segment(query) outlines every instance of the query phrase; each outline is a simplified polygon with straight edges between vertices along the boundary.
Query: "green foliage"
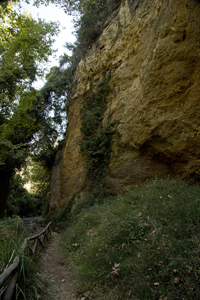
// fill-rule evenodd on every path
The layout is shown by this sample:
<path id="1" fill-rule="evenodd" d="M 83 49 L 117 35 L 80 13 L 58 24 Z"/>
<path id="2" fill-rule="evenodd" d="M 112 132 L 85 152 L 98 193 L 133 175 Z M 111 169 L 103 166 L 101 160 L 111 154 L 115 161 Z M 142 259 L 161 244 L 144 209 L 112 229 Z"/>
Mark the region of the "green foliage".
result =
<path id="1" fill-rule="evenodd" d="M 64 140 L 57 145 L 58 146 L 53 148 L 48 151 L 41 151 L 39 155 L 35 155 L 29 156 L 24 165 L 22 169 L 21 174 L 22 178 L 26 181 L 26 185 L 28 192 L 34 195 L 38 200 L 40 204 L 40 208 L 38 210 L 42 211 L 43 216 L 47 216 L 49 212 L 50 190 L 50 185 L 51 171 L 55 158 L 57 151 L 63 147 Z"/>
<path id="2" fill-rule="evenodd" d="M 59 231 L 65 229 L 70 222 L 71 218 L 71 210 L 73 205 L 75 201 L 75 196 L 76 195 L 72 196 L 68 203 L 63 207 L 58 210 L 52 215 L 51 215 L 50 219 L 52 223 L 52 225 L 55 231 Z"/>
<path id="3" fill-rule="evenodd" d="M 58 25 L 52 22 L 47 23 L 40 19 L 36 21 L 32 17 L 17 11 L 17 6 L 11 3 L 0 6 L 0 21 L 1 25 L 0 38 L 0 136 L 0 179 L 1 177 L 0 189 L 2 193 L 0 209 L 0 215 L 2 215 L 5 207 L 9 190 L 9 181 L 17 168 L 19 169 L 26 158 L 35 140 L 37 145 L 36 150 L 41 149 L 41 142 L 47 141 L 47 143 L 53 144 L 57 138 L 55 124 L 49 116 L 50 102 L 47 105 L 39 92 L 32 87 L 33 82 L 39 77 L 43 76 L 45 70 L 44 65 L 53 51 L 51 47 L 54 41 L 52 36 L 58 34 Z"/>
<path id="4" fill-rule="evenodd" d="M 46 83 L 42 89 L 42 94 L 43 92 L 44 97 L 49 97 L 54 98 L 51 100 L 55 101 L 58 100 L 61 96 L 65 96 L 66 91 L 67 91 L 72 83 L 71 80 L 71 75 L 70 69 L 63 69 L 62 66 L 63 64 L 68 63 L 68 59 L 66 59 L 66 55 L 64 55 L 61 60 L 60 63 L 61 68 L 55 66 L 51 68 L 50 72 L 46 75 L 47 82 Z M 64 92 L 65 89 L 65 94 Z"/>
<path id="5" fill-rule="evenodd" d="M 12 142 L 13 136 L 18 135 L 18 144 L 20 139 L 29 141 L 33 134 L 41 128 L 41 119 L 44 115 L 45 108 L 43 103 L 41 103 L 38 93 L 32 86 L 37 77 L 41 77 L 44 73 L 44 64 L 52 53 L 51 46 L 54 40 L 52 36 L 58 33 L 58 25 L 52 22 L 47 23 L 39 19 L 37 21 L 26 15 L 22 15 L 13 9 L 12 5 L 8 5 L 6 9 L 0 8 L 1 13 L 0 17 L 1 24 L 0 43 L 0 113 L 2 122 L 1 131 L 1 136 Z"/>
<path id="6" fill-rule="evenodd" d="M 43 193 L 47 190 L 49 186 L 49 182 L 51 173 L 48 168 L 46 168 L 42 162 L 43 161 L 38 161 L 34 159 L 35 158 L 30 156 L 26 161 L 24 168 L 22 168 L 22 176 L 25 181 L 26 179 L 26 183 L 29 187 L 28 191 L 36 195 L 41 198 Z"/>
<path id="7" fill-rule="evenodd" d="M 41 285 L 43 285 L 44 287 L 43 281 L 39 273 L 39 267 L 37 259 L 37 257 L 31 257 L 23 253 L 20 257 L 20 272 L 18 280 L 16 287 L 16 299 L 23 300 L 28 300 L 28 299 L 32 300 L 39 299 L 40 296 L 41 298 L 41 294 L 44 294 L 44 290 L 41 290 Z"/>
<path id="8" fill-rule="evenodd" d="M 104 24 L 107 18 L 112 11 L 122 0 L 96 0 L 98 1 L 90 0 L 84 0 L 82 1 L 72 1 L 67 10 L 70 12 L 77 12 L 79 16 L 78 18 L 74 19 L 74 24 L 75 32 L 74 32 L 77 39 L 74 45 L 72 57 L 72 66 L 74 63 L 76 67 L 80 60 L 84 56 L 87 50 L 98 38 L 102 32 Z"/>
<path id="9" fill-rule="evenodd" d="M 103 121 L 104 113 L 106 109 L 107 105 L 107 97 L 110 92 L 109 80 L 111 75 L 110 71 L 104 72 L 103 77 L 99 84 L 96 87 L 94 93 L 92 84 L 89 92 L 86 96 L 83 102 L 83 106 L 81 110 L 81 116 L 82 120 L 80 129 L 82 134 L 82 141 L 80 141 L 80 148 L 83 155 L 85 156 L 86 160 L 87 176 L 90 182 L 91 188 L 97 188 L 97 192 L 99 193 L 100 189 L 102 190 L 103 183 L 106 171 L 106 168 L 108 165 L 112 150 L 111 146 L 113 134 L 117 132 L 113 127 L 115 123 L 108 124 L 108 125 L 103 127 Z"/>
<path id="10" fill-rule="evenodd" d="M 73 14 L 83 14 L 88 11 L 88 7 L 92 5 L 93 6 L 99 7 L 103 7 L 105 9 L 103 10 L 110 9 L 111 11 L 116 4 L 120 2 L 120 0 L 74 0 L 35 0 L 34 3 L 37 6 L 41 5 L 39 4 L 44 4 L 48 5 L 49 3 L 53 3 L 57 5 L 59 5 L 64 9 L 66 13 Z M 29 2 L 28 0 L 25 2 Z"/>
<path id="11" fill-rule="evenodd" d="M 79 215 L 82 211 L 87 209 L 96 204 L 98 204 L 102 202 L 103 198 L 103 194 L 96 193 L 93 191 L 92 193 L 88 193 L 87 196 L 84 201 L 80 201 L 80 196 L 77 192 L 72 196 L 67 204 L 63 207 L 58 209 L 55 213 L 50 216 L 50 220 L 54 229 L 59 231 L 64 229 L 76 220 L 78 223 L 79 219 Z"/>
<path id="12" fill-rule="evenodd" d="M 7 209 L 7 215 L 10 216 L 14 215 L 25 216 L 34 216 L 38 214 L 38 210 L 42 209 L 41 208 L 41 204 L 38 198 L 28 193 L 28 191 L 23 187 L 24 183 L 20 175 L 14 175 L 12 178 L 10 185 L 10 193 L 8 198 Z"/>
<path id="13" fill-rule="evenodd" d="M 58 34 L 58 25 L 52 22 L 46 23 L 40 19 L 34 20 L 31 16 L 19 14 L 11 2 L 0 6 L 0 19 L 1 23 L 0 42 L 0 136 L 1 141 L 0 156 L 0 178 L 5 177 L 5 184 L 2 180 L 1 185 L 6 187 L 3 197 L 0 213 L 2 216 L 9 190 L 9 179 L 13 174 L 15 168 L 19 168 L 28 155 L 30 151 L 35 153 L 41 159 L 46 162 L 46 166 L 51 169 L 55 155 L 55 142 L 65 131 L 67 121 L 66 110 L 66 99 L 70 99 L 76 67 L 88 46 L 96 40 L 100 34 L 107 16 L 112 11 L 119 0 L 98 0 L 64 1 L 60 0 L 50 1 L 35 1 L 36 5 L 52 2 L 60 5 L 69 13 L 73 13 L 78 17 L 75 21 L 75 33 L 78 41 L 73 45 L 66 44 L 66 47 L 72 51 L 72 56 L 65 54 L 60 58 L 60 66 L 52 68 L 46 77 L 47 81 L 39 92 L 32 87 L 33 82 L 44 74 L 44 64 L 52 53 L 53 35 Z M 105 167 L 108 163 L 110 155 L 110 144 L 113 133 L 112 124 L 103 129 L 95 140 L 85 140 L 81 147 L 82 151 L 86 157 L 92 159 L 90 165 L 88 164 L 88 170 L 92 170 L 91 176 L 101 187 L 105 173 Z M 102 102 L 99 108 L 99 112 L 89 115 L 82 128 L 92 126 L 92 121 L 96 122 L 101 121 Z M 94 171 L 99 164 L 103 165 L 101 172 Z M 92 148 L 97 149 L 98 145 L 102 146 L 95 154 Z"/>
<path id="14" fill-rule="evenodd" d="M 50 172 L 53 166 L 55 160 L 56 152 L 57 154 L 58 150 L 62 148 L 62 146 L 65 142 L 65 139 L 61 141 L 60 140 L 56 147 L 54 144 L 46 143 L 46 146 L 44 143 L 44 146 L 39 152 L 32 156 L 33 161 L 37 162 L 44 168 L 49 172 Z"/>
<path id="15" fill-rule="evenodd" d="M 66 259 L 77 269 L 80 282 L 83 292 L 90 291 L 91 297 L 102 299 L 163 299 L 199 299 L 199 270 L 200 260 L 199 255 L 200 221 L 200 186 L 191 186 L 181 180 L 156 180 L 144 186 L 128 192 L 113 199 L 105 199 L 104 203 L 96 205 L 81 211 L 64 233 L 62 241 L 62 248 L 66 255 Z"/>
<path id="16" fill-rule="evenodd" d="M 13 262 L 16 255 L 19 255 L 18 251 L 27 236 L 30 236 L 30 232 L 27 228 L 23 226 L 21 218 L 19 216 L 10 218 L 0 219 L 0 241 L 1 239 L 0 248 L 0 254 L 1 252 L 0 261 L 0 274 L 2 273 L 6 266 Z M 20 270 L 16 288 L 16 299 L 20 300 L 21 299 L 25 300 L 26 299 L 39 299 L 38 291 L 41 296 L 45 292 L 40 290 L 41 282 L 41 277 L 39 276 L 38 269 L 37 258 L 33 258 L 29 257 L 24 254 L 20 254 Z M 4 287 L 2 287 L 1 292 Z"/>
<path id="17" fill-rule="evenodd" d="M 52 36 L 58 33 L 58 25 L 52 22 L 48 23 L 45 22 L 40 19 L 36 21 L 29 16 L 20 14 L 9 5 L 6 10 L 0 7 L 1 29 L 0 52 L 1 56 L 0 63 L 0 74 L 1 82 L 0 86 L 1 96 L 1 112 L 2 110 L 6 113 L 6 105 L 9 109 L 8 113 L 18 106 L 16 104 L 13 100 L 18 100 L 21 95 L 25 92 L 26 93 L 31 84 L 36 78 L 36 76 L 42 76 L 44 67 L 43 63 L 47 61 L 52 52 L 51 46 L 53 42 Z"/>
<path id="18" fill-rule="evenodd" d="M 103 25 L 108 14 L 109 13 L 107 9 L 106 1 L 99 0 L 97 1 L 88 1 L 85 3 L 84 12 L 80 18 L 80 19 L 75 21 L 75 33 L 77 38 L 76 47 L 80 49 L 81 49 L 82 54 L 83 53 L 87 50 L 88 46 L 92 44 L 98 37 L 103 29 Z"/>
<path id="19" fill-rule="evenodd" d="M 38 6 L 45 3 L 47 5 L 51 2 L 60 5 L 66 12 L 70 14 L 72 13 L 76 15 L 74 22 L 75 34 L 77 39 L 74 45 L 66 42 L 66 48 L 73 53 L 70 56 L 66 53 L 60 57 L 60 67 L 53 67 L 47 77 L 47 82 L 42 90 L 43 97 L 50 99 L 55 98 L 55 101 L 61 100 L 63 96 L 66 100 L 67 93 L 70 100 L 70 94 L 73 84 L 73 80 L 76 68 L 78 64 L 90 45 L 97 40 L 102 31 L 104 23 L 106 19 L 110 13 L 122 0 L 100 0 L 96 1 L 92 0 L 82 0 L 80 1 L 76 0 L 72 1 L 64 0 L 54 0 L 50 1 L 44 0 L 36 0 L 34 4 Z"/>
<path id="20" fill-rule="evenodd" d="M 1 252 L 0 261 L 0 273 L 1 273 L 8 263 L 10 258 L 13 251 L 13 250 L 17 251 L 23 242 L 24 238 L 27 236 L 27 232 L 26 232 L 21 224 L 22 222 L 21 218 L 18 216 L 17 216 L 10 218 L 0 219 L 0 241 L 1 239 L 0 248 L 0 254 Z"/>
<path id="21" fill-rule="evenodd" d="M 55 66 L 51 68 L 49 73 L 46 76 L 46 82 L 40 91 L 40 96 L 41 102 L 44 102 L 45 108 L 45 112 L 51 114 L 51 120 L 50 127 L 55 129 L 56 135 L 60 134 L 60 138 L 62 138 L 66 131 L 67 116 L 66 112 L 66 108 L 67 96 L 71 88 L 72 84 L 73 75 L 72 74 L 72 67 L 63 68 L 63 64 L 69 63 L 68 62 L 65 54 L 61 59 L 59 67 Z"/>
<path id="22" fill-rule="evenodd" d="M 6 165 L 8 166 L 8 165 L 12 168 L 20 166 L 23 161 L 24 157 L 24 149 L 26 145 L 27 144 L 20 144 L 14 145 L 6 139 L 1 137 L 0 138 L 0 150 L 1 148 L 0 155 L 0 166 L 2 167 Z M 18 163 L 16 166 L 16 162 Z"/>

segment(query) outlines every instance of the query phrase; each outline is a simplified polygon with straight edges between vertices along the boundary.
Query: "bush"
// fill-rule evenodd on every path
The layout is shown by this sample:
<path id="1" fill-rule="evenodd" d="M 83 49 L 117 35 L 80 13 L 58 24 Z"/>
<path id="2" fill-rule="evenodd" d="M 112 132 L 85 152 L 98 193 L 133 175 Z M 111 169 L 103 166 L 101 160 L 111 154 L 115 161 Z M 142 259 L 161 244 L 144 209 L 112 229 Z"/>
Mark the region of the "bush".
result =
<path id="1" fill-rule="evenodd" d="M 23 186 L 23 181 L 20 176 L 21 175 L 14 175 L 11 181 L 9 199 L 8 197 L 7 210 L 7 216 L 18 215 L 22 217 L 25 216 L 32 216 L 37 215 L 41 208 L 40 200 L 32 195 L 28 193 L 28 192 Z"/>
<path id="2" fill-rule="evenodd" d="M 104 24 L 106 20 L 106 19 L 110 13 L 119 2 L 122 2 L 119 0 L 109 0 L 111 1 L 103 0 L 98 0 L 94 1 L 86 1 L 84 8 L 84 12 L 80 18 L 79 20 L 75 21 L 75 33 L 77 38 L 76 47 L 80 49 L 82 54 L 86 51 L 91 44 L 97 40 L 103 29 Z"/>

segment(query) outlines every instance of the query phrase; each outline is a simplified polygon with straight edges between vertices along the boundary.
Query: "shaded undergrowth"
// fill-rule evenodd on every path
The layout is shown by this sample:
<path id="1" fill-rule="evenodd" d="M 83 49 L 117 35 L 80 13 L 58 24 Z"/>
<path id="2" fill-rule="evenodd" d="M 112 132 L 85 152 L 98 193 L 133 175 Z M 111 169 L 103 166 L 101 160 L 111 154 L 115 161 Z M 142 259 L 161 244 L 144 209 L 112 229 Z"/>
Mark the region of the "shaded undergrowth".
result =
<path id="1" fill-rule="evenodd" d="M 20 266 L 18 279 L 16 287 L 16 293 L 14 297 L 19 300 L 33 299 L 37 299 L 46 293 L 43 289 L 43 292 L 40 287 L 42 286 L 41 282 L 42 280 L 39 274 L 39 267 L 37 262 L 38 256 L 32 257 L 25 250 L 25 253 L 19 254 L 18 250 L 19 250 L 23 243 L 25 238 L 33 235 L 29 227 L 22 226 L 22 221 L 20 217 L 16 216 L 11 218 L 11 217 L 0 220 L 0 274 L 3 273 L 4 269 L 10 265 L 13 261 L 16 256 L 19 256 L 20 260 Z M 4 286 L 0 290 L 0 292 L 4 290 L 4 288 L 8 283 L 7 281 Z"/>
<path id="2" fill-rule="evenodd" d="M 151 299 L 200 299 L 199 277 L 200 273 L 200 249 L 199 245 L 200 229 L 200 186 L 191 186 L 183 181 L 166 179 L 164 180 L 156 180 L 144 186 L 111 199 L 107 199 L 101 204 L 97 203 L 80 211 L 71 218 L 71 226 L 66 229 L 62 239 L 62 248 L 66 258 L 77 270 L 80 286 L 84 292 L 89 292 L 89 299 L 138 299 L 142 300 Z"/>

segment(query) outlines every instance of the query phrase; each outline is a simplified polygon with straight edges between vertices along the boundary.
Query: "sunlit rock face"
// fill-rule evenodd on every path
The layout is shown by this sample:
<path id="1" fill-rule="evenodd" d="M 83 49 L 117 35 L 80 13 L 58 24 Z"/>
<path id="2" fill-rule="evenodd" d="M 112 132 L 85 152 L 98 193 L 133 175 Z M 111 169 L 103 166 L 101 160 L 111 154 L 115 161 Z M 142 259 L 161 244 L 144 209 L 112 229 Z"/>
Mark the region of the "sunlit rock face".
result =
<path id="1" fill-rule="evenodd" d="M 112 193 L 122 192 L 126 186 L 133 187 L 139 183 L 159 177 L 170 175 L 177 175 L 182 178 L 194 181 L 200 181 L 200 2 L 196 0 L 125 0 L 121 5 L 111 16 L 98 40 L 89 50 L 78 66 L 75 80 L 74 95 L 69 105 L 68 116 L 67 142 L 62 163 L 60 193 L 58 205 L 64 205 L 76 191 L 82 192 L 85 187 L 85 160 L 81 155 L 78 143 L 81 138 L 80 127 L 80 111 L 84 93 L 89 87 L 89 80 L 92 76 L 96 85 L 100 79 L 102 69 L 112 70 L 110 84 L 112 89 L 104 119 L 104 124 L 115 120 L 119 121 L 118 129 L 120 136 L 114 136 L 112 147 L 114 151 L 107 169 L 105 184 L 108 191 Z"/>

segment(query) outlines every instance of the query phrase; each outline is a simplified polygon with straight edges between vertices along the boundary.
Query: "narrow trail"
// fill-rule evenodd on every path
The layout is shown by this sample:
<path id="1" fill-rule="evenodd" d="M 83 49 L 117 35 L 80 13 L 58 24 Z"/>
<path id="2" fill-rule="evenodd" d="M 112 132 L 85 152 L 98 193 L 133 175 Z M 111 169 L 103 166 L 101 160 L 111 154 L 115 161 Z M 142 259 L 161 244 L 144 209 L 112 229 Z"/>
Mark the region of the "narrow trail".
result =
<path id="1" fill-rule="evenodd" d="M 52 234 L 52 239 L 49 244 L 47 248 L 41 256 L 40 264 L 41 268 L 41 278 L 47 280 L 49 284 L 47 300 L 71 300 L 86 299 L 84 298 L 78 298 L 77 293 L 77 287 L 75 281 L 75 277 L 72 272 L 70 268 L 68 269 L 65 267 L 61 257 L 59 257 L 58 250 L 59 245 L 60 241 L 60 235 L 54 232 Z"/>

